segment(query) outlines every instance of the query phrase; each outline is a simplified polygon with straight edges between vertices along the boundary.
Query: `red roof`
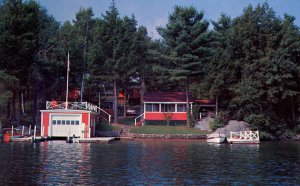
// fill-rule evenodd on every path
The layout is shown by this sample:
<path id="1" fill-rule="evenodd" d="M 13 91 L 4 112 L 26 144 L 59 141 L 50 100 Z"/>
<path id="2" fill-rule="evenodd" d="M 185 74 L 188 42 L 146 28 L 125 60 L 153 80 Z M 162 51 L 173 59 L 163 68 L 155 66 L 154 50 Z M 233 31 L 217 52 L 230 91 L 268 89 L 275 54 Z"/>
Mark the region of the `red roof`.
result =
<path id="1" fill-rule="evenodd" d="M 184 92 L 146 92 L 144 95 L 144 102 L 186 102 L 186 93 Z M 191 95 L 190 94 L 189 96 L 191 103 L 192 101 Z"/>
<path id="2" fill-rule="evenodd" d="M 202 99 L 200 100 L 194 100 L 194 102 L 202 104 L 211 105 L 215 105 L 215 101 L 213 100 L 206 99 Z"/>

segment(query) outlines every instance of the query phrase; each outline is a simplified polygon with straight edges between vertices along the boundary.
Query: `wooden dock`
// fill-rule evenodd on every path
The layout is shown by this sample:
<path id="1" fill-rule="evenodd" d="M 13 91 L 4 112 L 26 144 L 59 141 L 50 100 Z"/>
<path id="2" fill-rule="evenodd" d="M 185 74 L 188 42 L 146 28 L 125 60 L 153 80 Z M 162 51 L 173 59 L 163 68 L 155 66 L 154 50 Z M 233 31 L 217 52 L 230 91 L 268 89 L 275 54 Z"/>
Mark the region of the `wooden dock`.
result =
<path id="1" fill-rule="evenodd" d="M 74 138 L 73 141 L 75 143 L 96 143 L 107 144 L 115 140 L 117 138 L 113 137 L 94 137 L 92 138 Z"/>
<path id="2" fill-rule="evenodd" d="M 44 137 L 38 136 L 35 138 L 35 141 L 33 136 L 28 136 L 30 137 L 26 137 L 12 138 L 9 140 L 12 142 L 37 142 L 44 141 L 45 139 Z"/>

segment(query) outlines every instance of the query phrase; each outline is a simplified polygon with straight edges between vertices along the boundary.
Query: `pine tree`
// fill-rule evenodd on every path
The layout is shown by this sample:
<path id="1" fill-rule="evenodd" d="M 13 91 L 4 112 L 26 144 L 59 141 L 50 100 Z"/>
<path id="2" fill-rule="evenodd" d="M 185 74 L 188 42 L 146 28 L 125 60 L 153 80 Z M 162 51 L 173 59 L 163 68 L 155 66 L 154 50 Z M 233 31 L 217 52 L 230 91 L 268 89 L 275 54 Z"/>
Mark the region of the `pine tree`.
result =
<path id="1" fill-rule="evenodd" d="M 208 31 L 209 22 L 203 19 L 204 15 L 204 12 L 199 12 L 193 7 L 183 7 L 175 6 L 173 13 L 170 14 L 168 22 L 165 27 L 161 27 L 157 30 L 164 40 L 169 50 L 168 52 L 169 64 L 166 65 L 166 69 L 171 76 L 170 76 L 173 81 L 184 82 L 185 87 L 187 107 L 188 113 L 190 109 L 189 102 L 189 86 L 191 78 L 195 77 L 200 78 L 204 73 L 205 66 L 209 59 L 210 54 L 211 50 L 209 44 L 210 39 L 210 35 Z"/>

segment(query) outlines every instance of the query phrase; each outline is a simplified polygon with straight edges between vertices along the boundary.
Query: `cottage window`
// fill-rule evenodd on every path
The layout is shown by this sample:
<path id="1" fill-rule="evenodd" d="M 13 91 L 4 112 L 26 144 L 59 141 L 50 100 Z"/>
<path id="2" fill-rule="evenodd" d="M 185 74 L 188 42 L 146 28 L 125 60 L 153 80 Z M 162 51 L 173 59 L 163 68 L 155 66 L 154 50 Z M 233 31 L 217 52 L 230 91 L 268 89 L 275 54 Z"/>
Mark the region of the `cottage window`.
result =
<path id="1" fill-rule="evenodd" d="M 159 112 L 159 104 L 146 104 L 146 111 L 149 112 Z"/>
<path id="2" fill-rule="evenodd" d="M 186 104 L 177 104 L 177 112 L 186 112 Z"/>
<path id="3" fill-rule="evenodd" d="M 161 106 L 162 112 L 175 112 L 175 104 L 162 104 Z"/>
<path id="4" fill-rule="evenodd" d="M 152 112 L 152 104 L 146 104 L 146 111 L 148 112 Z"/>

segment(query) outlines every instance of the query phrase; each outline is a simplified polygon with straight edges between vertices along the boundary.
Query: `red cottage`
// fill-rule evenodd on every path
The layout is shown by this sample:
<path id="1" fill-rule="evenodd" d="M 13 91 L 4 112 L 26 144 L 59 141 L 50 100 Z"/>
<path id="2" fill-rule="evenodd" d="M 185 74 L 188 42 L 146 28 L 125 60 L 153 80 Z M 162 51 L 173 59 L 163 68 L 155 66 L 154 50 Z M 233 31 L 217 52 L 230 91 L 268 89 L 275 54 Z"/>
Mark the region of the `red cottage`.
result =
<path id="1" fill-rule="evenodd" d="M 41 136 L 46 137 L 63 137 L 74 136 L 82 138 L 89 138 L 95 136 L 95 127 L 99 120 L 99 116 L 98 107 L 89 103 L 85 102 L 68 102 L 68 105 L 66 102 L 46 101 L 46 110 L 41 110 Z"/>
<path id="2" fill-rule="evenodd" d="M 147 92 L 144 94 L 144 124 L 158 124 L 165 125 L 168 123 L 165 121 L 170 120 L 170 125 L 186 124 L 187 117 L 186 102 L 186 93 L 184 92 Z M 192 108 L 192 104 L 193 104 L 191 97 L 189 98 L 190 102 L 190 108 Z M 139 124 L 138 122 L 137 125 Z"/>

